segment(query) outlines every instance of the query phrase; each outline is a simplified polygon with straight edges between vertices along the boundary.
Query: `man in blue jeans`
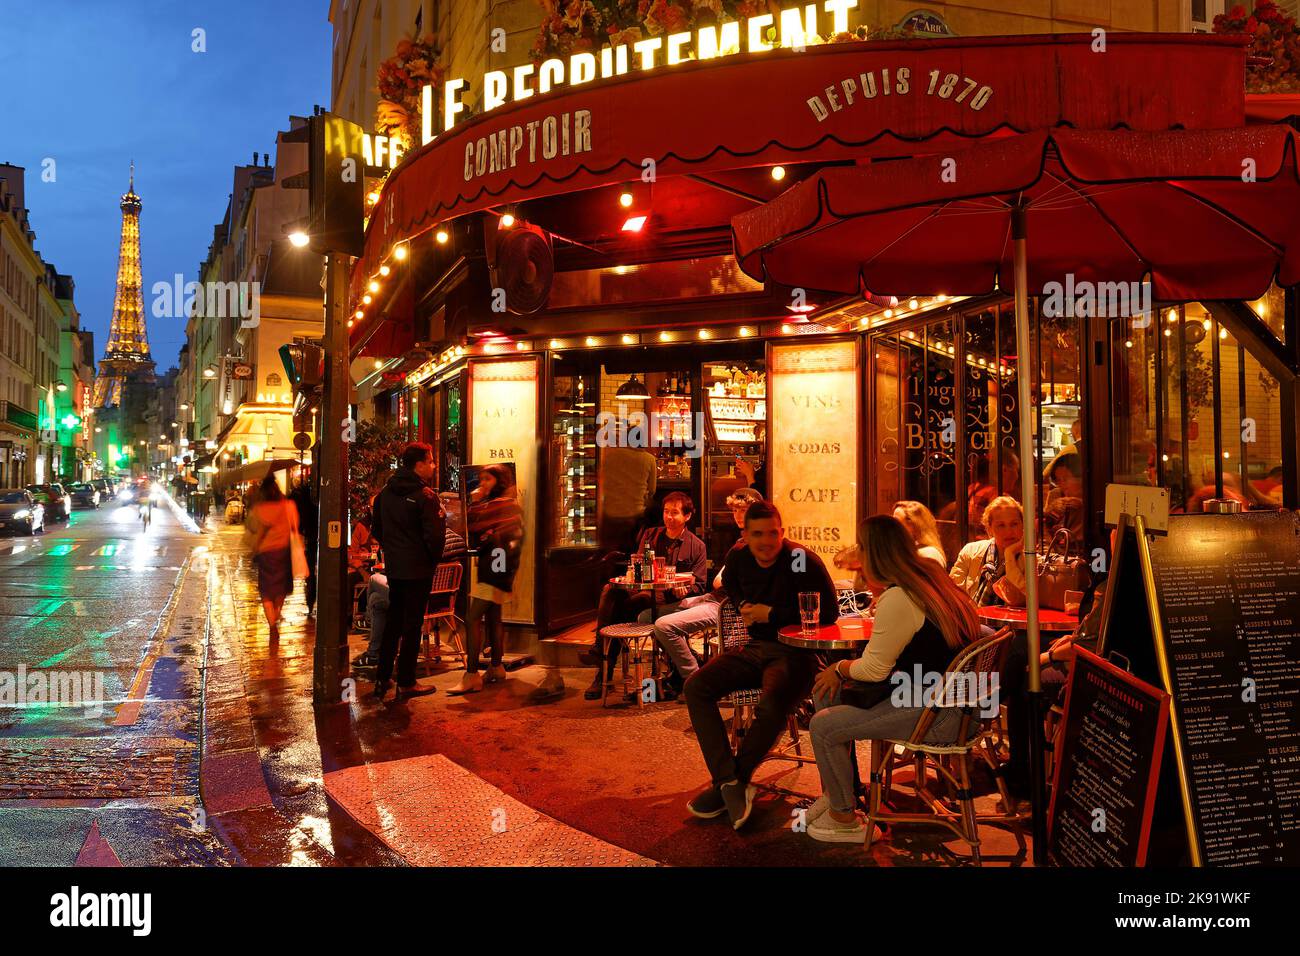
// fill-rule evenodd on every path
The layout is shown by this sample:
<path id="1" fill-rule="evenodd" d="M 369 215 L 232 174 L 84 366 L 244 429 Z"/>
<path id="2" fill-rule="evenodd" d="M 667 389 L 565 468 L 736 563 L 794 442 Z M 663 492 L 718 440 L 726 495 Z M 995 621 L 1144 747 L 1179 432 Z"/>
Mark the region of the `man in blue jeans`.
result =
<path id="1" fill-rule="evenodd" d="M 834 584 L 817 554 L 785 538 L 781 516 L 774 505 L 764 501 L 750 505 L 743 521 L 745 548 L 731 553 L 724 568 L 722 584 L 729 600 L 735 604 L 748 627 L 750 640 L 744 647 L 718 655 L 686 682 L 684 690 L 691 719 L 712 783 L 689 802 L 688 809 L 695 817 L 709 819 L 726 813 L 737 831 L 750 819 L 755 789 L 750 777 L 776 741 L 789 715 L 810 692 L 817 664 L 816 655 L 779 643 L 778 629 L 800 623 L 799 593 L 814 592 L 820 595 L 819 623 L 827 626 L 839 617 Z M 733 691 L 761 688 L 754 719 L 734 755 L 717 702 Z"/>

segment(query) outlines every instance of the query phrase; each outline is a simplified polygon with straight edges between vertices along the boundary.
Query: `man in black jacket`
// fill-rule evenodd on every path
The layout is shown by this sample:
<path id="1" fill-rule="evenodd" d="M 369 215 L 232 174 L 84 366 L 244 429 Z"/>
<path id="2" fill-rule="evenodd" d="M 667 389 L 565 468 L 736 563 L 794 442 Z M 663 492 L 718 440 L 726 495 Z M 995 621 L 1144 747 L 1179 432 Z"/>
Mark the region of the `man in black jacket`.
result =
<path id="1" fill-rule="evenodd" d="M 398 700 L 410 695 L 416 688 L 416 664 L 424 616 L 432 588 L 434 573 L 442 558 L 446 535 L 446 519 L 438 495 L 431 485 L 434 472 L 433 451 L 427 443 L 412 443 L 403 450 L 400 466 L 373 503 L 373 533 L 383 549 L 385 568 L 389 583 L 390 605 L 380 648 L 374 695 L 381 701 L 390 687 L 395 655 L 397 659 Z"/>
<path id="2" fill-rule="evenodd" d="M 777 630 L 800 622 L 799 593 L 818 592 L 821 625 L 833 624 L 839 616 L 834 584 L 817 554 L 785 538 L 780 514 L 771 502 L 761 501 L 749 506 L 744 519 L 744 547 L 729 554 L 722 573 L 723 588 L 748 626 L 749 640 L 744 647 L 718 655 L 686 681 L 684 691 L 693 727 L 712 780 L 710 787 L 691 800 L 687 807 L 694 816 L 708 819 L 728 814 L 735 829 L 740 829 L 750 816 L 755 788 L 750 783 L 751 775 L 779 737 L 789 715 L 810 692 L 816 669 L 815 654 L 780 643 Z M 734 755 L 717 702 L 735 690 L 762 688 L 754 719 Z"/>

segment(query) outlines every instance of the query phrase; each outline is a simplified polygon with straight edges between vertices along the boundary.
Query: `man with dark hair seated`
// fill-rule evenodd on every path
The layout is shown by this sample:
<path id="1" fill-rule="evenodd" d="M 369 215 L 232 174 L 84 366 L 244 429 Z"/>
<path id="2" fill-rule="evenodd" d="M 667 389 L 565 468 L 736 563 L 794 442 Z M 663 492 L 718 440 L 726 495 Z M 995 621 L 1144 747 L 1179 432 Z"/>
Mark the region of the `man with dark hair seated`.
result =
<path id="1" fill-rule="evenodd" d="M 610 624 L 635 622 L 645 612 L 650 612 L 650 618 L 675 611 L 683 598 L 704 593 L 707 589 L 707 550 L 703 542 L 686 527 L 694 509 L 693 500 L 682 492 L 672 492 L 663 499 L 663 526 L 645 529 L 638 539 L 635 552 L 640 553 L 648 545 L 656 557 L 665 556 L 667 570 L 692 574 L 692 580 L 689 584 L 668 589 L 632 590 L 623 585 L 606 584 L 602 590 L 597 611 L 595 647 L 581 656 L 582 662 L 599 664 L 592 683 L 583 696 L 589 700 L 601 699 L 605 680 L 612 676 L 621 648 L 621 642 L 611 642 L 607 657 L 602 661 L 599 635 L 600 629 Z"/>
<path id="2" fill-rule="evenodd" d="M 815 654 L 779 643 L 778 629 L 800 623 L 799 593 L 816 591 L 820 596 L 820 624 L 827 625 L 837 621 L 838 605 L 834 585 L 820 558 L 812 551 L 785 538 L 781 516 L 773 503 L 763 501 L 752 504 L 745 513 L 743 539 L 747 547 L 729 555 L 722 574 L 722 587 L 747 624 L 750 638 L 745 647 L 720 654 L 686 681 L 684 691 L 693 727 L 712 780 L 710 787 L 691 800 L 687 807 L 695 817 L 714 818 L 726 813 L 737 831 L 749 820 L 755 788 L 749 782 L 754 771 L 776 741 L 789 715 L 810 692 L 817 664 Z M 717 702 L 733 691 L 762 688 L 753 721 L 734 755 Z"/>

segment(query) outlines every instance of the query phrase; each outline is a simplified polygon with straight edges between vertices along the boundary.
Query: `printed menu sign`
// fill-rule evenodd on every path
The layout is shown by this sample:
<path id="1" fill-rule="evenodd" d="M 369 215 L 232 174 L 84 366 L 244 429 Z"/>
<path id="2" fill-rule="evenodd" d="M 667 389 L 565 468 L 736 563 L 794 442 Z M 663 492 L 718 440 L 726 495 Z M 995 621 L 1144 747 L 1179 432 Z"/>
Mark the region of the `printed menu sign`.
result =
<path id="1" fill-rule="evenodd" d="M 772 498 L 782 514 L 786 536 L 819 555 L 829 567 L 835 555 L 856 542 L 859 439 L 857 342 L 848 340 L 772 346 L 768 392 L 772 411 L 770 431 Z"/>
<path id="2" fill-rule="evenodd" d="M 1173 516 L 1167 538 L 1156 538 L 1151 547 L 1158 601 L 1165 629 L 1173 692 L 1198 837 L 1205 866 L 1300 864 L 1300 520 L 1289 511 L 1248 514 Z"/>
<path id="3" fill-rule="evenodd" d="M 1168 718 L 1170 696 L 1081 648 L 1077 652 L 1067 696 L 1049 812 L 1048 859 L 1053 865 L 1080 867 L 1131 867 L 1144 865 Z"/>

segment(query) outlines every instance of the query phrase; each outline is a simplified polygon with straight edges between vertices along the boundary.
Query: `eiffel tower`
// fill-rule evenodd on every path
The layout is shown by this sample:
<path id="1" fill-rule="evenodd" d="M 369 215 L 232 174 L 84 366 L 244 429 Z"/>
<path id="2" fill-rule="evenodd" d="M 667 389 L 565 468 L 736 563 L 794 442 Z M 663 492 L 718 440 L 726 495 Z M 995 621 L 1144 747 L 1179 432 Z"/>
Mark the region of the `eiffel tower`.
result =
<path id="1" fill-rule="evenodd" d="M 155 364 L 151 358 L 147 337 L 142 284 L 139 221 L 142 204 L 140 197 L 134 191 L 134 166 L 132 162 L 128 192 L 121 199 L 122 220 L 115 300 L 108 341 L 96 378 L 92 407 L 98 409 L 124 406 L 124 387 L 131 384 L 151 385 L 155 383 Z"/>

